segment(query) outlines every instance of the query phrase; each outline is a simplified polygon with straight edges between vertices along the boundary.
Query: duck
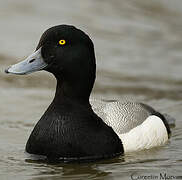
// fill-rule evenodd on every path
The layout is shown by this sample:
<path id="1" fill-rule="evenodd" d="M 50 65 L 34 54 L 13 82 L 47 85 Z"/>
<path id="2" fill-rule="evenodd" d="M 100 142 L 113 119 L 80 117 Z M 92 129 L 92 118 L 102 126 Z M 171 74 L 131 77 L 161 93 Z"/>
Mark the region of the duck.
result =
<path id="1" fill-rule="evenodd" d="M 91 39 L 86 33 L 72 25 L 61 24 L 47 29 L 42 35 L 34 52 L 24 60 L 7 68 L 4 72 L 19 75 L 24 75 L 43 70 L 53 74 L 57 81 L 56 90 L 53 100 L 32 131 L 26 144 L 25 150 L 28 154 L 45 156 L 48 159 L 60 159 L 68 161 L 76 160 L 93 160 L 111 158 L 121 155 L 128 152 L 148 149 L 165 144 L 169 139 L 171 132 L 168 122 L 164 115 L 155 110 L 151 107 L 143 103 L 127 102 L 120 102 L 116 101 L 107 103 L 103 101 L 95 100 L 90 101 L 90 96 L 96 77 L 96 61 L 94 45 Z"/>

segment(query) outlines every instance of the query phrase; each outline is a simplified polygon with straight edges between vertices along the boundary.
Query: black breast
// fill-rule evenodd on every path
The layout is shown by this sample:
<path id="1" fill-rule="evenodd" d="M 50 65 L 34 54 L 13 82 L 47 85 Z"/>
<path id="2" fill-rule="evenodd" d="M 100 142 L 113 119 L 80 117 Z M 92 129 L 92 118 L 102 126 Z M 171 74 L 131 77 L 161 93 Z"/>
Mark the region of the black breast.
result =
<path id="1" fill-rule="evenodd" d="M 50 158 L 83 158 L 87 157 L 91 159 L 95 157 L 98 158 L 111 157 L 123 153 L 123 147 L 121 142 L 119 138 L 112 129 L 112 128 L 108 126 L 94 113 L 90 107 L 86 107 L 81 105 L 67 102 L 62 104 L 56 105 L 53 102 L 48 109 L 36 125 L 30 136 L 26 146 L 26 152 L 33 154 L 44 155 Z"/>

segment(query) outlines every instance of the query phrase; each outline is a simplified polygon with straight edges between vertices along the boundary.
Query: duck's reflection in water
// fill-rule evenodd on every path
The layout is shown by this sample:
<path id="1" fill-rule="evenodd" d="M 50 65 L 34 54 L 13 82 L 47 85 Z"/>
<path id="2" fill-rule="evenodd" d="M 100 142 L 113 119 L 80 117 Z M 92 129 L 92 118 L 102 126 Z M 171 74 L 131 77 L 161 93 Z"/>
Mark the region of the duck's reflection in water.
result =
<path id="1" fill-rule="evenodd" d="M 99 168 L 100 167 L 104 165 L 105 166 L 113 164 L 121 163 L 123 161 L 124 163 L 124 158 L 125 157 L 121 156 L 116 158 L 107 160 L 100 160 L 92 162 L 66 162 L 68 163 L 62 162 L 51 162 L 45 159 L 26 159 L 25 162 L 28 163 L 32 164 L 36 168 L 40 170 L 35 174 L 33 176 L 32 180 L 38 180 L 47 179 L 51 180 L 60 179 L 87 179 L 108 179 L 106 178 L 112 179 L 111 174 L 113 173 L 110 171 L 105 169 Z"/>

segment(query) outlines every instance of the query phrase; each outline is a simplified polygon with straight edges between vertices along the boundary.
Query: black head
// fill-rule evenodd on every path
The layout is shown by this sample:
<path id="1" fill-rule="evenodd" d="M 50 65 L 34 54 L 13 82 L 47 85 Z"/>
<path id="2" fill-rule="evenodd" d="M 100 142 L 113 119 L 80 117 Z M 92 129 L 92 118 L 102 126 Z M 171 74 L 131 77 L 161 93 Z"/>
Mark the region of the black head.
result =
<path id="1" fill-rule="evenodd" d="M 57 77 L 61 77 L 68 78 L 68 80 L 71 76 L 71 74 L 73 74 L 77 76 L 80 72 L 84 71 L 85 74 L 88 70 L 90 74 L 91 73 L 90 69 L 94 70 L 95 66 L 95 60 L 94 47 L 92 42 L 88 35 L 87 35 L 82 31 L 78 29 L 73 26 L 67 25 L 58 25 L 60 26 L 56 26 L 52 27 L 44 32 L 42 36 L 36 49 L 37 51 L 40 47 L 41 49 L 41 53 L 44 60 L 49 66 L 44 69 L 52 73 Z"/>
<path id="2" fill-rule="evenodd" d="M 34 72 L 43 69 L 54 74 L 58 82 L 58 86 L 56 87 L 61 87 L 59 91 L 68 96 L 80 98 L 84 98 L 88 99 L 94 83 L 95 79 L 95 69 L 96 71 L 95 58 L 94 47 L 92 42 L 88 35 L 87 35 L 82 31 L 78 29 L 73 26 L 67 25 L 58 25 L 51 28 L 45 31 L 41 37 L 35 52 L 28 57 L 22 62 L 19 63 L 12 66 L 6 70 L 7 73 L 20 74 L 26 74 Z"/>
<path id="3" fill-rule="evenodd" d="M 95 60 L 94 47 L 92 42 L 88 35 L 87 35 L 82 31 L 78 29 L 73 26 L 67 25 L 58 25 L 60 26 L 55 26 L 51 28 L 44 32 L 42 36 L 36 49 L 37 50 L 41 47 L 41 53 L 44 61 L 49 65 L 44 69 L 54 74 L 56 78 L 62 82 L 59 82 L 65 85 L 61 87 L 66 91 L 74 90 L 74 94 L 86 94 L 84 95 L 89 96 L 93 86 L 95 79 Z M 71 94 L 72 92 L 66 92 Z"/>

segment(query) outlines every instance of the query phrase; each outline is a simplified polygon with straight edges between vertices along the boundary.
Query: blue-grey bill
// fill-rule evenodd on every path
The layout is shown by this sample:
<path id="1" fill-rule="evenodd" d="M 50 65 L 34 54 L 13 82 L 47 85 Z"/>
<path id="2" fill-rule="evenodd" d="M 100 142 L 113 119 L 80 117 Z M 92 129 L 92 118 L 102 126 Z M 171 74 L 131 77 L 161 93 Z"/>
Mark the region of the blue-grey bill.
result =
<path id="1" fill-rule="evenodd" d="M 44 61 L 41 54 L 41 48 L 39 48 L 39 49 L 25 59 L 25 60 L 18 63 L 9 67 L 9 68 L 4 71 L 7 73 L 16 74 L 21 75 L 28 74 L 33 72 L 42 70 L 43 69 L 47 66 L 48 66 L 48 64 L 44 62 Z"/>

